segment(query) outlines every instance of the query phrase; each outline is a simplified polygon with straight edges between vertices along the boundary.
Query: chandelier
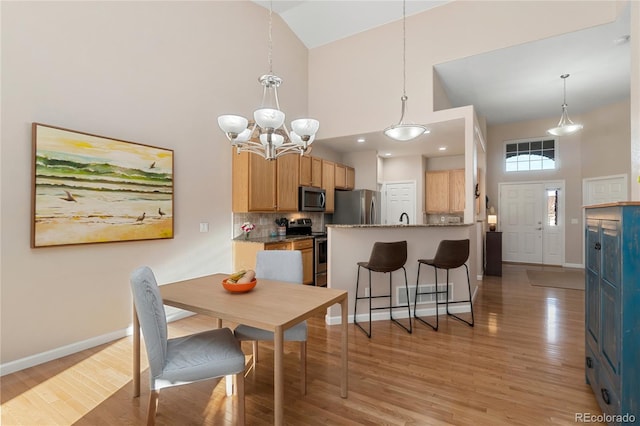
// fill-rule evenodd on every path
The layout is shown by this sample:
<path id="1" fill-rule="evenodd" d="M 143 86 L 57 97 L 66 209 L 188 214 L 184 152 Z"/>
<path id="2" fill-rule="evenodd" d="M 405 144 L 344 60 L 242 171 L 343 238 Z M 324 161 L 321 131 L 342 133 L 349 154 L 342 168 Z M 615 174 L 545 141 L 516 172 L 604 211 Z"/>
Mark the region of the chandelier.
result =
<path id="1" fill-rule="evenodd" d="M 310 118 L 296 119 L 291 122 L 291 132 L 285 124 L 285 113 L 281 111 L 278 98 L 277 89 L 282 83 L 282 79 L 273 73 L 272 68 L 272 2 L 270 2 L 269 15 L 269 28 L 268 51 L 269 73 L 261 76 L 258 80 L 263 87 L 263 94 L 261 106 L 253 113 L 253 122 L 240 115 L 222 115 L 218 117 L 218 124 L 238 153 L 247 152 L 259 155 L 268 160 L 273 160 L 285 154 L 295 154 L 302 155 L 310 148 L 319 127 L 319 121 Z"/>
<path id="2" fill-rule="evenodd" d="M 562 113 L 561 118 L 557 126 L 548 130 L 547 129 L 547 133 L 555 136 L 563 136 L 571 134 L 582 129 L 584 125 L 580 124 L 574 124 L 572 120 L 568 117 L 566 98 L 566 79 L 571 75 L 567 74 L 564 74 L 560 76 L 563 80 L 564 86 L 564 94 L 562 108 Z"/>
<path id="3" fill-rule="evenodd" d="M 408 98 L 406 94 L 406 1 L 403 0 L 403 94 L 401 98 L 401 115 L 399 123 L 388 127 L 384 131 L 385 135 L 392 139 L 399 141 L 409 141 L 425 133 L 429 133 L 429 130 L 424 126 L 412 123 L 408 124 L 404 122 L 404 119 L 407 108 L 406 106 Z"/>

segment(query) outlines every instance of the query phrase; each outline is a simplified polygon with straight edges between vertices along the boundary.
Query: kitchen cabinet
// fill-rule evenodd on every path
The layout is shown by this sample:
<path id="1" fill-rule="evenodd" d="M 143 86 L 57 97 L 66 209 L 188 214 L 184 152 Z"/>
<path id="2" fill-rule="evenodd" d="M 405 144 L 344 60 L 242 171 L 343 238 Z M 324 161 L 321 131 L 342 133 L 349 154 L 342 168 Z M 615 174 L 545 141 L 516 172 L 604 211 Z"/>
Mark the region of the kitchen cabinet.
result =
<path id="1" fill-rule="evenodd" d="M 346 187 L 345 189 L 349 190 L 353 190 L 355 187 L 355 169 L 352 167 L 348 167 L 347 165 L 346 172 Z"/>
<path id="2" fill-rule="evenodd" d="M 333 213 L 335 206 L 335 163 L 327 160 L 322 160 L 322 188 L 325 189 L 326 194 L 325 209 L 325 213 Z"/>
<path id="3" fill-rule="evenodd" d="M 640 316 L 637 311 L 640 304 L 640 245 L 637 240 L 640 233 L 640 203 L 619 203 L 585 208 L 585 368 L 586 381 L 591 387 L 598 403 L 604 414 L 615 416 L 632 415 L 640 419 L 640 364 L 637 357 L 640 352 Z M 614 419 L 613 424 L 623 423 Z"/>
<path id="4" fill-rule="evenodd" d="M 346 181 L 347 183 L 346 176 L 346 166 L 338 163 L 336 163 L 335 166 L 335 188 L 338 189 L 346 189 Z"/>
<path id="5" fill-rule="evenodd" d="M 355 188 L 355 169 L 351 167 L 342 164 L 336 163 L 335 166 L 335 189 L 351 190 Z"/>
<path id="6" fill-rule="evenodd" d="M 232 212 L 247 212 L 298 211 L 298 184 L 299 180 L 298 159 L 296 155 L 286 155 L 273 161 L 269 161 L 257 155 L 244 152 L 239 154 L 233 148 L 232 161 Z"/>
<path id="7" fill-rule="evenodd" d="M 296 212 L 298 208 L 299 167 L 298 166 L 299 156 L 293 154 L 280 157 L 276 160 L 276 211 L 285 211 Z"/>
<path id="8" fill-rule="evenodd" d="M 303 283 L 311 285 L 314 283 L 314 255 L 313 250 L 314 244 L 312 238 L 307 239 L 299 240 L 292 241 L 291 246 L 293 250 L 300 250 L 302 255 L 303 269 Z"/>
<path id="9" fill-rule="evenodd" d="M 431 171 L 425 173 L 425 211 L 428 213 L 459 213 L 464 211 L 465 201 L 465 180 L 464 169 L 457 169 L 453 170 Z"/>
<path id="10" fill-rule="evenodd" d="M 322 187 L 322 159 L 306 155 L 299 157 L 299 171 L 300 175 L 299 184 L 302 186 L 318 187 L 318 188 Z"/>
<path id="11" fill-rule="evenodd" d="M 243 269 L 255 269 L 255 264 L 257 252 L 261 250 L 300 250 L 302 255 L 303 269 L 303 284 L 314 284 L 314 271 L 313 238 L 304 238 L 288 241 L 288 240 L 269 242 L 262 242 L 237 240 L 233 241 L 233 270 L 236 271 Z"/>

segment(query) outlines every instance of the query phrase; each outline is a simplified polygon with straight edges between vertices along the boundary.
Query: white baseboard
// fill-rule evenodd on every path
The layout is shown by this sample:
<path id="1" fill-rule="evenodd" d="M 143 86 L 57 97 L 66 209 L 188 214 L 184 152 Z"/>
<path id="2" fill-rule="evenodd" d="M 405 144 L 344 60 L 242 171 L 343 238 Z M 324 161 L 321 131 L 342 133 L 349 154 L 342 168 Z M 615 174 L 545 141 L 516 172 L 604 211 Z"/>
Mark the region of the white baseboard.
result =
<path id="1" fill-rule="evenodd" d="M 470 305 L 467 303 L 458 303 L 449 306 L 449 312 L 456 314 L 470 312 Z M 390 320 L 389 311 L 385 310 L 386 311 L 373 312 L 371 316 L 372 321 Z M 430 308 L 418 308 L 416 312 L 418 316 L 433 316 L 436 312 L 435 306 Z M 409 317 L 406 308 L 395 308 L 393 313 L 395 319 L 405 319 Z M 341 324 L 341 316 L 325 316 L 325 322 L 329 325 L 336 325 Z M 362 313 L 357 315 L 357 321 L 360 323 L 369 322 L 369 314 L 368 313 Z M 442 304 L 438 309 L 440 315 L 446 314 L 446 307 Z M 349 323 L 353 323 L 353 315 L 348 315 L 347 322 Z M 411 310 L 411 315 L 413 315 L 413 307 Z"/>
<path id="2" fill-rule="evenodd" d="M 63 357 L 97 346 L 119 339 L 128 335 L 128 329 L 115 330 L 116 331 L 61 347 L 6 363 L 0 365 L 0 376 L 2 376 Z"/>
<path id="3" fill-rule="evenodd" d="M 124 329 L 118 330 L 102 335 L 40 353 L 6 363 L 0 365 L 0 377 L 9 374 L 47 362 L 107 343 L 133 334 L 133 327 L 132 325 Z M 167 321 L 170 322 L 185 318 L 195 314 L 192 312 L 176 309 L 175 312 L 167 312 Z"/>

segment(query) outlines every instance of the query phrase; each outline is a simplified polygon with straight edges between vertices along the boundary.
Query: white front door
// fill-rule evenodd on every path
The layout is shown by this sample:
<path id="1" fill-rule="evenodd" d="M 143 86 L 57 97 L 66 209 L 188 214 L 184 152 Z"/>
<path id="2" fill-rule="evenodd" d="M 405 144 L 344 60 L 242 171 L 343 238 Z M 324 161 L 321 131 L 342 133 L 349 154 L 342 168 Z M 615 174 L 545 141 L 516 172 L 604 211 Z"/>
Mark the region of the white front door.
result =
<path id="1" fill-rule="evenodd" d="M 499 210 L 498 214 L 500 229 L 503 233 L 503 261 L 534 263 L 542 263 L 542 196 L 544 187 L 540 182 L 530 184 L 501 184 Z"/>
<path id="2" fill-rule="evenodd" d="M 417 224 L 415 207 L 416 201 L 416 186 L 415 182 L 394 182 L 384 184 L 383 189 L 385 196 L 385 204 L 382 209 L 385 213 L 384 218 L 384 224 L 396 224 L 401 223 L 400 218 L 403 217 L 402 223 Z M 406 216 L 402 215 L 406 212 Z"/>
<path id="3" fill-rule="evenodd" d="M 500 205 L 498 214 L 500 229 L 503 233 L 503 261 L 553 265 L 562 265 L 564 261 L 564 182 L 535 182 L 528 183 L 500 184 Z"/>

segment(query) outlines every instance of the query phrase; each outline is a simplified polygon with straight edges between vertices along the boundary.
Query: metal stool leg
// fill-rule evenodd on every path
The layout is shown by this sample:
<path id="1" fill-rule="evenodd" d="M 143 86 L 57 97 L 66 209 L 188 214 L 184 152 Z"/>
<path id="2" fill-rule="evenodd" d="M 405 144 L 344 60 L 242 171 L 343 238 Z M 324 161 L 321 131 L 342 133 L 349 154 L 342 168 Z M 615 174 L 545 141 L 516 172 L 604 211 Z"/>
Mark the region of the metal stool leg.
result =
<path id="1" fill-rule="evenodd" d="M 419 277 L 421 265 L 422 263 L 419 262 L 418 272 L 417 276 L 415 297 L 414 304 L 414 312 L 413 317 L 426 325 L 430 326 L 434 331 L 437 331 L 439 326 L 439 313 L 438 306 L 442 303 L 438 301 L 438 295 L 442 292 L 438 291 L 437 268 L 434 268 L 435 274 L 435 287 L 433 292 L 419 292 Z M 417 300 L 419 295 L 431 295 L 432 293 L 435 297 L 435 306 L 436 310 L 435 319 L 436 317 L 435 325 L 431 323 L 423 318 L 417 315 Z"/>
<path id="2" fill-rule="evenodd" d="M 449 312 L 448 307 L 448 302 L 447 305 L 447 315 L 451 316 L 467 324 L 472 327 L 474 326 L 474 316 L 473 311 L 472 298 L 470 290 L 470 281 L 468 267 L 465 263 L 466 272 L 468 285 L 469 299 L 461 301 L 453 302 L 451 303 L 460 303 L 469 302 L 471 311 L 471 322 L 468 321 L 454 314 Z M 447 303 L 448 301 L 448 275 L 449 271 L 447 268 Z"/>
<path id="3" fill-rule="evenodd" d="M 358 266 L 357 278 L 356 287 L 356 294 L 354 306 L 354 324 L 360 328 L 370 339 L 371 335 L 371 309 L 369 311 L 369 331 L 367 332 L 357 321 L 357 309 L 358 301 L 367 298 L 358 296 L 359 282 L 360 271 L 361 267 Z M 369 280 L 369 307 L 371 308 L 371 300 L 370 293 L 371 289 L 370 282 Z M 370 280 L 370 271 L 369 273 L 369 278 Z"/>
<path id="4" fill-rule="evenodd" d="M 402 268 L 404 271 L 406 292 L 407 296 L 407 305 L 409 316 L 408 315 L 409 324 L 408 328 L 397 320 L 398 319 L 393 318 L 393 309 L 395 308 L 404 307 L 404 305 L 400 306 L 394 306 L 393 303 L 392 278 L 392 272 L 389 272 L 389 291 L 390 303 L 389 307 L 390 315 L 391 320 L 401 327 L 409 333 L 411 334 L 412 332 L 411 318 L 409 297 L 408 288 L 407 278 L 406 274 L 406 270 L 403 266 Z"/>

